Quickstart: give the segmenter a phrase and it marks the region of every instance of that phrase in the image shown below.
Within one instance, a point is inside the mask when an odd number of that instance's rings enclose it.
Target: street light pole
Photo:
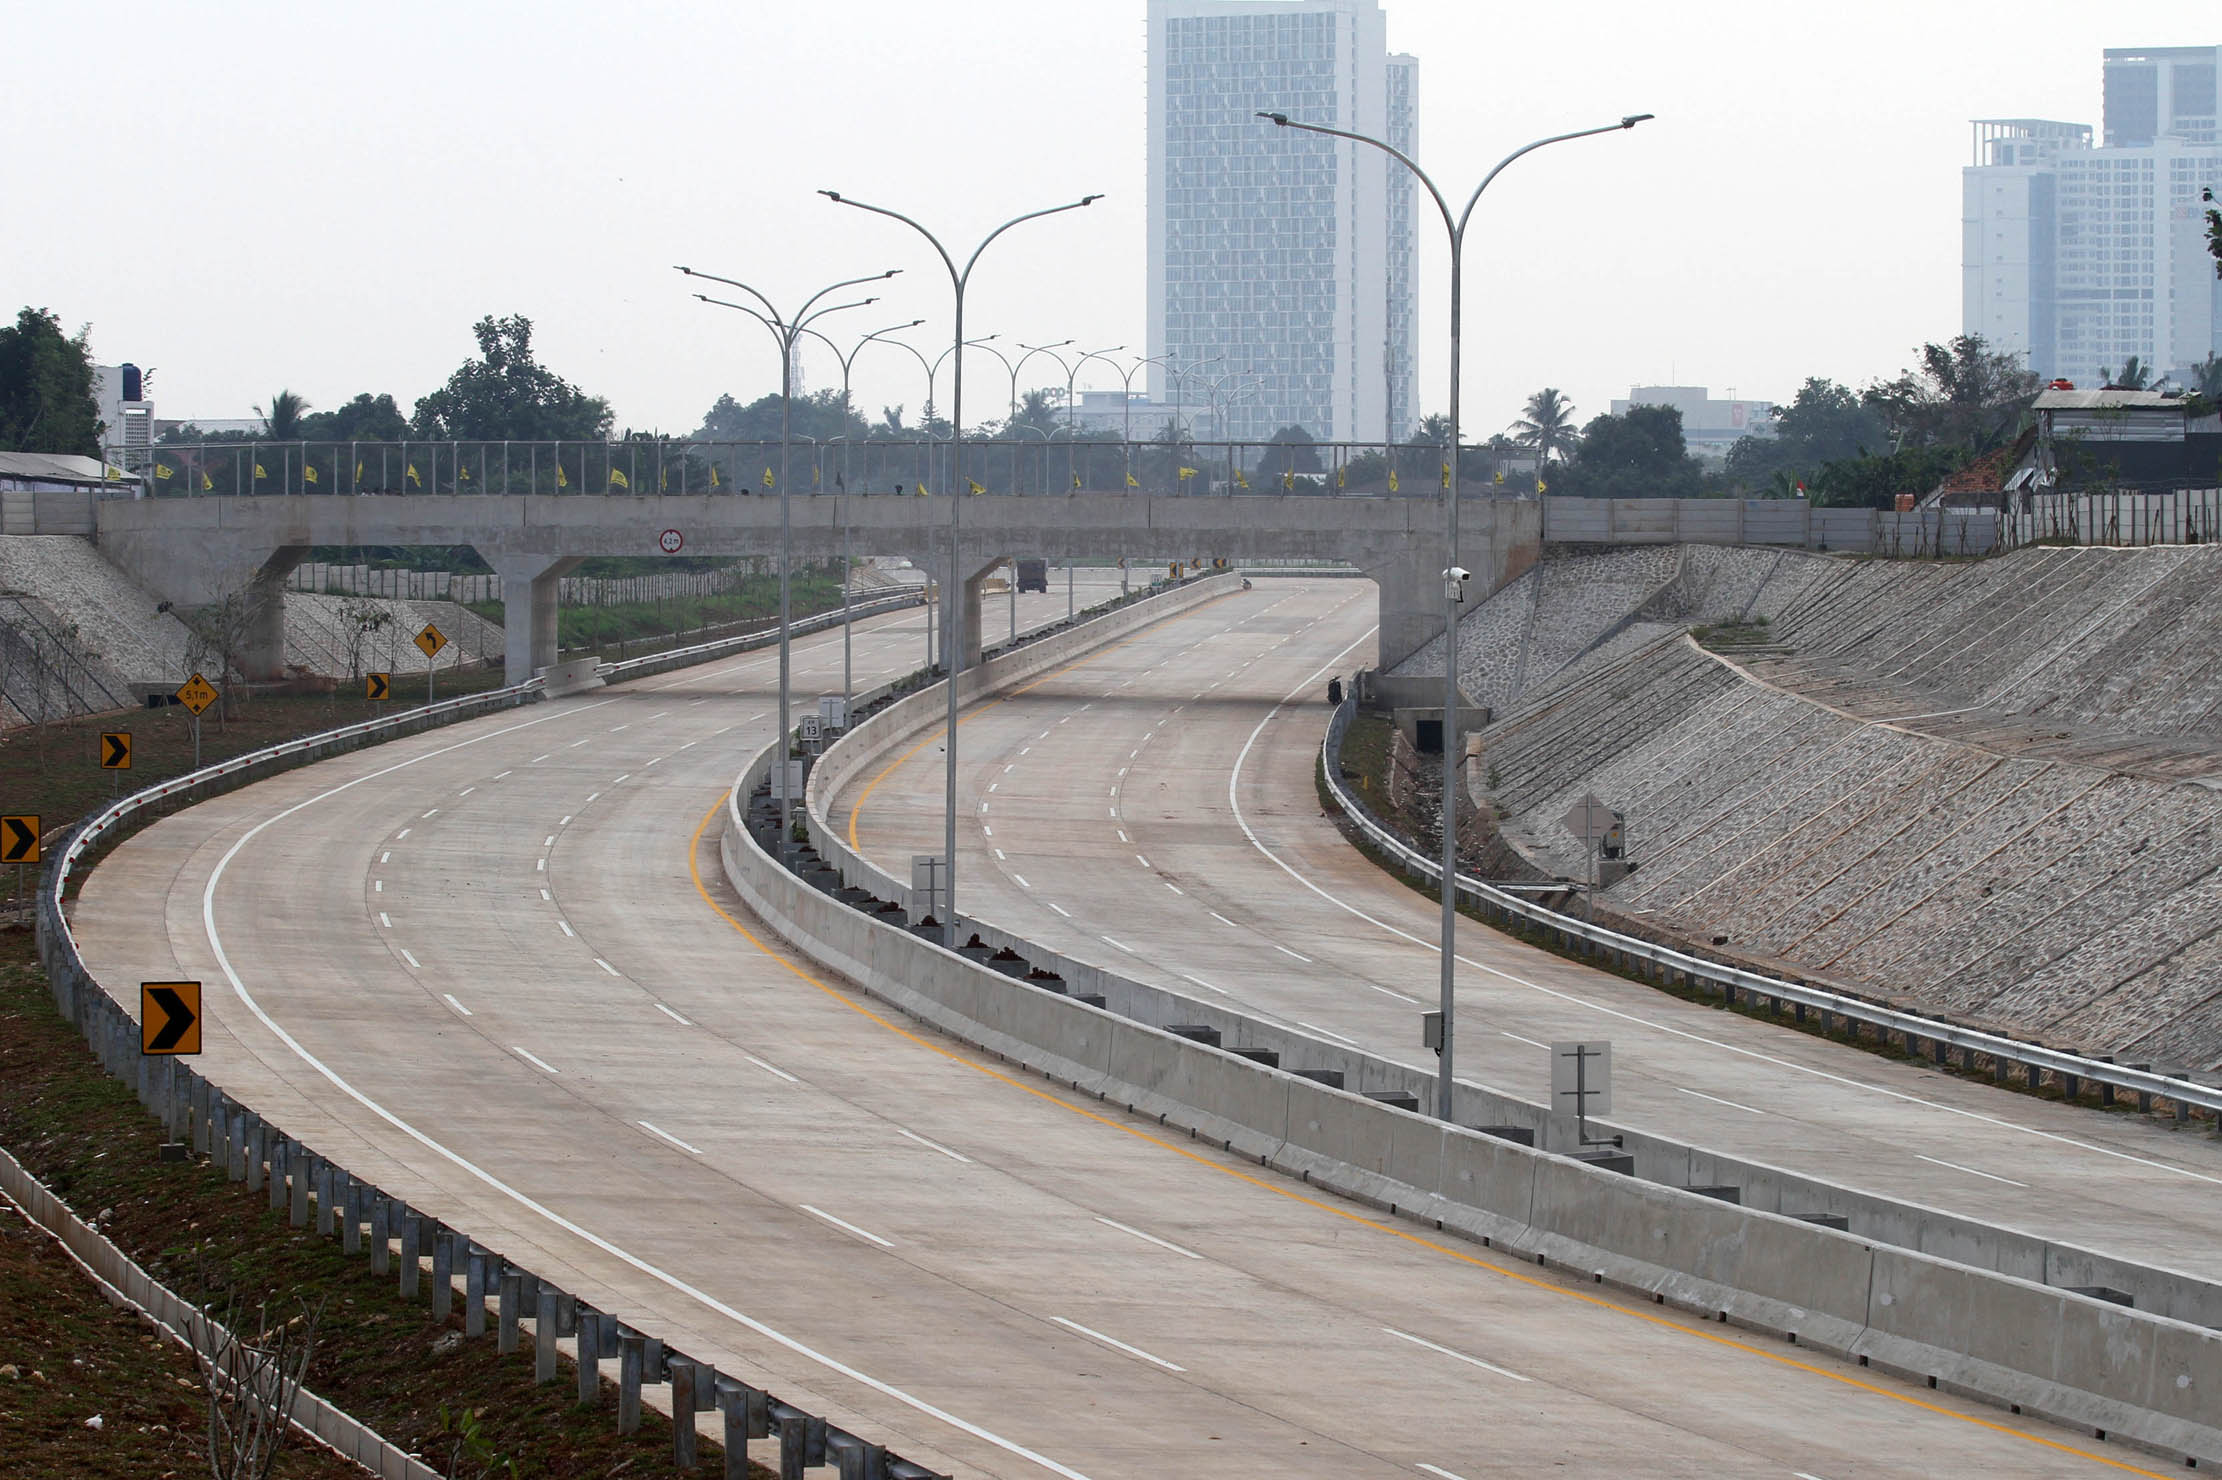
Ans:
[[[823,190],[830,200],[897,220],[928,240],[943,263],[952,284],[954,301],[952,422],[954,466],[950,490],[950,585],[945,595],[944,644],[949,657],[946,670],[947,707],[945,745],[945,855],[942,873],[946,892],[945,947],[957,946],[955,896],[958,739],[958,681],[963,657],[962,634],[961,512],[963,501],[964,456],[961,411],[965,290],[982,254],[1000,235],[1022,222],[1091,205],[1101,195],[1089,195],[1078,201],[1026,213],[1008,220],[988,233],[975,248],[961,270],[937,236],[911,217],[890,209],[847,199],[835,191]]]
[[[745,283],[679,266],[681,273],[741,289],[762,305],[762,310],[696,293],[703,302],[740,311],[768,328],[780,348],[782,411],[779,486],[781,521],[779,660],[778,669],[780,834],[778,855],[784,862],[791,854],[791,788],[788,778],[789,753],[792,743],[790,711],[791,686],[790,597],[792,553],[790,488],[791,416],[794,349],[800,335],[812,323],[827,315],[877,302],[876,296],[821,308],[816,306],[830,293],[895,276],[900,269],[832,284],[811,295],[792,316],[782,316],[765,295]]]
[[[1276,125],[1348,140],[1382,150],[1407,168],[1423,184],[1437,206],[1450,240],[1449,318],[1450,354],[1448,485],[1445,491],[1445,647],[1444,706],[1442,718],[1440,968],[1441,1045],[1437,1095],[1437,1116],[1447,1121],[1453,1115],[1457,868],[1457,815],[1455,806],[1458,763],[1456,732],[1459,702],[1457,650],[1459,610],[1463,597],[1463,582],[1456,574],[1459,533],[1461,376],[1462,252],[1466,231],[1480,197],[1503,170],[1515,160],[1548,145],[1632,128],[1655,115],[1626,115],[1618,123],[1538,139],[1509,153],[1487,173],[1455,218],[1440,188],[1412,158],[1384,141],[1348,131],[1295,121],[1283,113],[1261,112],[1256,115]]]

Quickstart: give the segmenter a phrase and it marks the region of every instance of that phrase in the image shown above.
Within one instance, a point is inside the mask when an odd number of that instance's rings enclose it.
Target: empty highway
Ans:
[[[146,978],[209,983],[208,1074],[317,1150],[628,1320],[916,1459],[969,1476],[1477,1476],[1545,1472],[1814,1477],[2161,1472],[2158,1466],[2035,1422],[1549,1276],[1331,1198],[1007,1070],[889,1014],[777,947],[718,876],[715,832],[731,777],[772,735],[774,658],[761,652],[414,736],[275,777],[154,824],[99,864],[73,914],[91,969],[114,990]],[[1247,841],[1245,826],[1301,873],[1323,870],[1342,844],[1317,821],[1307,776],[1320,710],[1263,721],[1331,658],[1363,656],[1373,596],[1361,582],[1261,586],[1162,625],[978,721],[969,769],[1007,856],[1012,923],[1087,922],[1128,941],[1093,953],[1143,971],[1153,950],[1232,994],[1354,1036],[1408,1036],[1413,1006],[1375,1020],[1364,997],[1411,974],[1395,940],[1299,886]],[[866,623],[857,643],[859,683],[916,666],[920,618],[909,613]],[[902,829],[933,822],[896,774],[882,783],[863,819],[870,844],[900,852]],[[798,696],[839,684],[839,632],[797,642]],[[1032,620],[1063,614],[1056,590],[1021,605]],[[1247,906],[1222,871],[1261,880]]]

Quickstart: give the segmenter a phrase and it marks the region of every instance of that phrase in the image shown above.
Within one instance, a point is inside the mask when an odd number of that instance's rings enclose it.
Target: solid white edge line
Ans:
[[[810,1205],[797,1204],[801,1210],[849,1233],[884,1248],[894,1248],[892,1241],[863,1229]]]
[[[247,831],[223,855],[203,890],[203,928],[219,967],[236,996],[258,1020],[294,1054],[346,1096],[399,1132],[493,1191],[659,1283],[789,1351],[947,1425],[1068,1480],[1091,1480],[1087,1475],[868,1374],[770,1326],[638,1256],[518,1190],[421,1131],[363,1093],[308,1050],[259,1005],[230,962],[213,919],[214,893],[229,864],[254,837],[276,822],[343,791],[446,753],[616,701],[611,699],[576,706],[435,750],[355,779],[283,809]]]
[[[901,1127],[895,1127],[898,1134],[949,1158],[964,1164],[972,1164],[972,1159],[942,1145]]]
[[[1098,1215],[1095,1221],[1193,1260],[1202,1260],[1205,1256],[1164,1239],[1112,1219]]]
[[[658,1010],[684,1026],[693,1026],[691,1021],[663,1003],[658,1002],[652,1005]]]
[[[760,1068],[789,1083],[801,1083],[797,1077],[753,1055],[744,1053],[743,1057]]]
[[[1300,1027],[1352,1047],[1360,1047],[1357,1041],[1335,1032],[1302,1020],[1292,1020]]]
[[[643,1129],[681,1149],[698,1156],[702,1154],[699,1149],[642,1119],[636,1123]]]
[[[1515,1381],[1530,1382],[1531,1378],[1470,1355],[1393,1328],[1383,1327],[1385,1333],[1411,1343]]]
[[[1187,1369],[1102,1333],[1060,1316],[1052,1316],[1051,1320],[1101,1343],[1174,1373],[1184,1373]]]

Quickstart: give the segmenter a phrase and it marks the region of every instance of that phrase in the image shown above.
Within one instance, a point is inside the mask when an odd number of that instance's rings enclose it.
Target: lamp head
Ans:
[[[680,271],[682,274],[690,276],[694,275],[691,268],[683,265],[674,265],[676,270]]]
[[[1277,112],[1259,111],[1255,116],[1272,121],[1279,127],[1289,126],[1290,120],[1286,114]]]
[[[1631,129],[1639,123],[1654,119],[1656,115],[1647,113],[1625,116],[1620,124],[1624,130]]]
[[[881,275],[883,279],[892,277],[898,275],[901,269],[890,269]]]
[[[835,202],[842,202],[843,198],[838,192],[831,190],[821,190],[817,192]]]
[[[1086,196],[1078,203],[1082,206],[1087,206],[1104,197],[1099,193]]]

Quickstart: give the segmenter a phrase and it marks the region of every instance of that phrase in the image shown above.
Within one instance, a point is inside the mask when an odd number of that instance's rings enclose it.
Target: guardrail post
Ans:
[[[434,1320],[444,1322],[452,1308],[455,1240],[457,1236],[445,1230],[434,1230],[432,1244],[432,1277],[430,1295],[430,1311]]]
[[[618,1338],[619,1356],[619,1395],[617,1424],[620,1434],[636,1433],[641,1423],[641,1388],[644,1374],[645,1340],[639,1333],[621,1332]]]
[[[263,1182],[263,1137],[260,1119],[251,1112],[242,1111],[238,1118],[238,1142],[240,1170],[233,1180],[241,1181],[249,1192],[261,1189]]]
[[[749,1432],[748,1389],[745,1385],[719,1378],[715,1383],[716,1405],[722,1417],[723,1480],[749,1480],[748,1440],[751,1436]]]
[[[534,1381],[537,1386],[555,1380],[557,1369],[557,1293],[553,1288],[543,1284],[538,1292],[534,1319],[535,1354]]]
[[[465,1336],[473,1338],[482,1337],[485,1333],[486,1322],[487,1266],[488,1256],[474,1247],[466,1247],[465,1301],[464,1306]]]
[[[210,1099],[210,1087],[205,1077],[196,1074],[192,1082],[191,1095],[192,1127],[192,1145],[195,1152],[202,1155],[211,1155],[212,1143],[209,1109]]]
[[[360,1254],[362,1247],[362,1185],[349,1174],[342,1174],[341,1211],[341,1233],[343,1253],[351,1256]]]
[[[421,1239],[423,1232],[422,1220],[413,1214],[405,1211],[401,1215],[399,1242],[400,1246],[399,1291],[404,1298],[415,1299],[419,1294],[421,1274],[419,1264]]]
[[[781,1418],[779,1425],[779,1466],[780,1480],[804,1480],[804,1448],[806,1440],[805,1418],[799,1414],[790,1414]]]
[[[298,1142],[289,1142],[288,1147],[288,1167],[291,1178],[290,1225],[295,1228],[304,1228],[308,1225],[310,1185],[313,1179],[315,1158]]]
[[[390,1238],[391,1200],[381,1194],[372,1193],[370,1213],[370,1268],[374,1274],[385,1275],[391,1271]]]
[[[521,1272],[505,1263],[499,1274],[498,1293],[497,1351],[504,1355],[515,1353],[518,1342],[520,1306],[522,1299],[523,1277]]]
[[[581,1307],[578,1313],[576,1325],[577,1407],[590,1408],[597,1405],[599,1394],[599,1316]]]
[[[696,1465],[696,1365],[688,1361],[675,1360],[670,1363],[670,1373],[673,1432],[673,1463],[676,1468],[688,1471]]]
[[[329,1159],[318,1158],[316,1166],[315,1191],[317,1204],[316,1215],[317,1230],[320,1236],[331,1237],[338,1226],[335,1190],[340,1174]]]

